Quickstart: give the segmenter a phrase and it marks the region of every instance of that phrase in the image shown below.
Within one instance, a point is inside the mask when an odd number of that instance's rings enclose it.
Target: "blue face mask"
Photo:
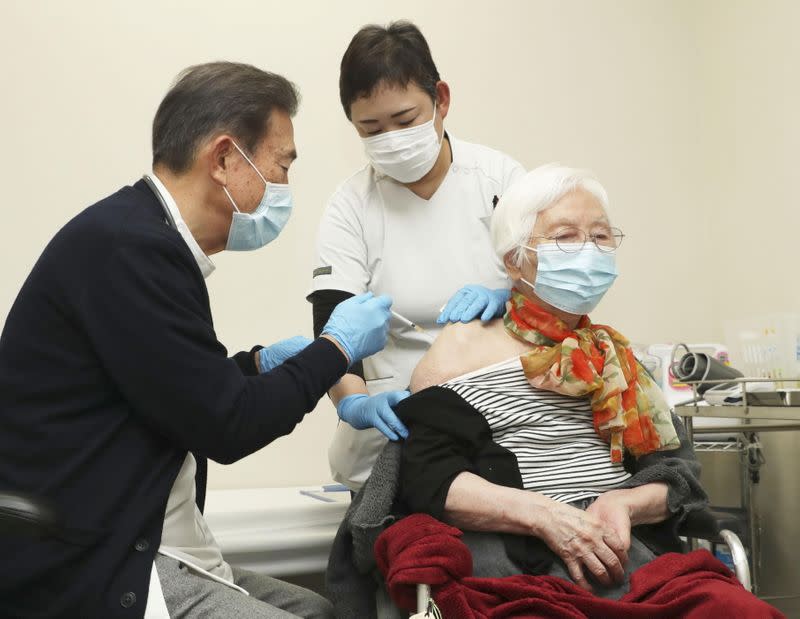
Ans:
[[[292,197],[289,185],[268,182],[239,146],[234,142],[235,146],[265,184],[264,194],[257,208],[251,213],[245,213],[241,212],[225,186],[223,189],[235,209],[233,216],[226,246],[226,250],[235,251],[245,251],[259,249],[275,239],[280,233],[289,219],[292,209]]]
[[[614,251],[608,252],[601,251],[593,242],[587,242],[576,252],[565,252],[554,243],[545,243],[535,248],[524,246],[537,252],[538,264],[534,285],[521,277],[522,281],[531,286],[538,297],[542,300],[556,308],[574,315],[586,315],[594,309],[611,286],[618,274]]]

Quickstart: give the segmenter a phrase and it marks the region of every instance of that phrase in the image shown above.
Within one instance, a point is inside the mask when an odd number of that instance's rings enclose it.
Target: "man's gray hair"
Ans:
[[[578,188],[582,188],[597,198],[604,210],[608,212],[608,197],[606,191],[590,171],[567,167],[556,163],[550,163],[534,169],[518,180],[500,197],[491,220],[491,236],[494,248],[501,261],[509,252],[513,252],[512,259],[517,266],[521,266],[524,254],[523,246],[528,244],[537,217],[540,212],[552,206],[563,197]]]
[[[275,109],[282,110],[292,117],[296,114],[299,98],[297,88],[284,77],[257,68],[251,65],[231,62],[213,62],[189,67],[181,73],[159,106],[154,119],[152,135],[153,165],[163,165],[175,173],[186,172],[193,162],[197,148],[206,140],[222,133],[229,133],[237,139],[245,150],[251,153],[268,131],[270,114]]]

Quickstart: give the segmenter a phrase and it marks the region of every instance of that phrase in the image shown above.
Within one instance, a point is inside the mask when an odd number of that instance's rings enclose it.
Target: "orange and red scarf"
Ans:
[[[612,462],[622,462],[625,449],[636,457],[656,451],[676,449],[680,444],[669,409],[659,388],[645,371],[639,367],[627,339],[609,326],[592,324],[587,315],[583,316],[575,329],[570,329],[563,321],[537,305],[515,289],[512,293],[509,309],[504,316],[505,327],[514,337],[536,345],[531,351],[521,356],[523,370],[530,384],[537,388],[577,397],[590,395],[595,432],[610,444]]]

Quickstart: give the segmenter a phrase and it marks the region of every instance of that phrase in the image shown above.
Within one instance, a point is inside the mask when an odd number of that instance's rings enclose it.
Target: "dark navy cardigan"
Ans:
[[[330,341],[320,339],[273,371],[258,376],[251,351],[230,357],[215,335],[205,281],[181,235],[167,223],[161,204],[142,180],[87,208],[61,229],[47,246],[18,295],[0,337],[0,490],[31,493],[52,500],[64,523],[58,532],[40,541],[0,535],[0,617],[142,618],[146,604],[150,571],[160,540],[168,494],[188,451],[198,459],[198,503],[205,495],[205,457],[228,464],[248,455],[289,432],[347,370],[345,358]],[[240,320],[256,317],[256,308],[242,300]]]

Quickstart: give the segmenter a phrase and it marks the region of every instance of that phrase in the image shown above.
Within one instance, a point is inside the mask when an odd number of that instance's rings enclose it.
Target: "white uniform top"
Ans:
[[[507,155],[486,147],[450,138],[452,164],[436,193],[428,201],[420,198],[406,187],[368,165],[343,183],[330,199],[320,225],[311,291],[331,289],[360,294],[367,291],[392,296],[394,310],[435,335],[440,330],[435,321],[442,307],[458,289],[467,284],[479,284],[492,288],[509,286],[504,266],[493,250],[489,232],[490,220],[497,197],[525,172],[522,166]],[[372,395],[385,391],[407,389],[414,368],[429,346],[424,337],[398,321],[393,319],[386,348],[363,362],[368,392]],[[364,483],[386,439],[377,429],[358,431],[340,422],[329,450],[329,459],[334,479],[356,490]]]

